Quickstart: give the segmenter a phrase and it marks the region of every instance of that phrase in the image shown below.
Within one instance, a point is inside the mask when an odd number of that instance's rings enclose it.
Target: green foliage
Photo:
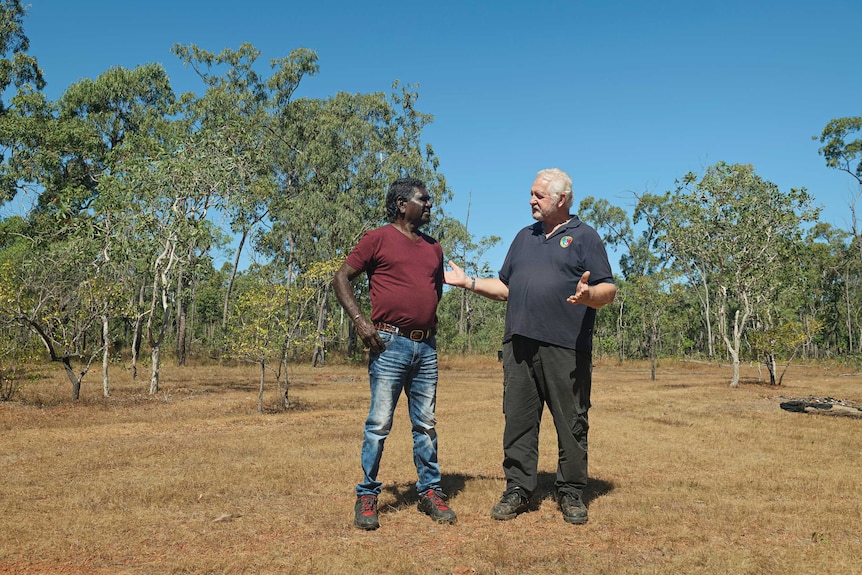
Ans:
[[[823,145],[818,152],[823,156],[828,167],[846,172],[855,178],[862,185],[862,116],[832,119],[825,127],[819,139]],[[848,137],[855,134],[861,136],[847,142]]]
[[[38,354],[23,333],[7,329],[0,332],[0,401],[8,401],[14,399],[15,394],[21,390],[27,383],[39,376],[32,371],[32,366],[38,362]]]
[[[226,356],[257,363],[265,363],[275,358],[280,358],[289,329],[285,308],[287,304],[287,286],[281,285],[257,284],[241,294],[233,308],[226,337],[227,343]]]
[[[799,349],[806,341],[811,333],[816,334],[821,330],[821,322],[817,321],[809,322],[808,326],[797,320],[790,320],[776,325],[753,330],[748,337],[753,352],[758,356],[769,355],[778,358],[790,358],[796,355]]]
[[[443,209],[452,194],[434,151],[422,134],[434,117],[418,110],[419,88],[394,82],[389,93],[355,94],[339,92],[324,98],[299,97],[301,83],[319,72],[317,53],[300,48],[260,66],[261,53],[248,43],[216,53],[191,45],[174,45],[173,53],[199,76],[201,91],[176,95],[162,66],[112,67],[94,79],[82,79],[67,87],[56,102],[43,95],[44,81],[23,30],[25,8],[18,0],[0,2],[0,204],[26,189],[36,200],[32,211],[0,220],[0,339],[30,350],[37,341],[78,383],[101,346],[101,319],[109,320],[110,338],[138,352],[145,323],[150,351],[185,340],[214,354],[267,364],[322,346],[343,345],[328,314],[335,302],[330,289],[331,275],[362,233],[385,222],[384,196],[390,182],[400,176],[424,179],[437,207],[426,230],[471,276],[493,276],[483,256],[500,237],[473,238],[467,217],[455,219]],[[819,223],[806,190],[783,191],[756,175],[752,166],[718,163],[701,174],[685,174],[672,192],[637,195],[632,215],[602,199],[584,198],[579,212],[622,257],[617,301],[599,311],[595,331],[596,353],[623,359],[691,355],[715,358],[714,341],[725,341],[728,356],[739,355],[745,342],[755,355],[857,355],[862,347],[862,323],[857,302],[862,300],[862,245],[855,223],[850,233]],[[505,305],[459,289],[446,289],[438,310],[440,350],[446,353],[496,353],[503,335]],[[846,171],[862,183],[862,116],[831,120],[819,138],[827,167]],[[212,262],[229,243],[230,234],[240,239],[231,264],[215,270]],[[252,250],[250,267],[241,270],[243,249]],[[357,282],[360,301],[368,287]]]

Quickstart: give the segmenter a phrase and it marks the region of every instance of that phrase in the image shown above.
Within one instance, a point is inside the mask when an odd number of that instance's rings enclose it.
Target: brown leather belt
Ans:
[[[417,329],[409,330],[402,329],[393,325],[379,322],[374,324],[375,328],[380,331],[391,333],[404,337],[417,342],[427,339],[436,335],[436,328],[433,328],[426,330]]]

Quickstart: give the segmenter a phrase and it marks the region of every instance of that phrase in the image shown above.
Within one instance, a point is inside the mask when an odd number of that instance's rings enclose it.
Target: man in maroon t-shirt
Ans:
[[[443,285],[443,257],[441,245],[418,229],[430,220],[431,200],[422,181],[411,178],[398,179],[390,186],[386,200],[389,224],[366,233],[334,276],[333,285],[337,298],[354,323],[357,333],[369,349],[370,405],[365,427],[361,458],[364,478],[356,487],[355,526],[365,530],[377,529],[379,525],[377,500],[382,486],[377,477],[385,441],[390,431],[397,402],[403,390],[407,398],[413,438],[413,454],[418,476],[416,485],[419,495],[418,509],[439,523],[454,524],[457,516],[447,505],[438,462],[435,412],[437,379],[436,312]],[[351,287],[351,281],[363,272],[368,276],[372,309],[370,320],[363,315]]]

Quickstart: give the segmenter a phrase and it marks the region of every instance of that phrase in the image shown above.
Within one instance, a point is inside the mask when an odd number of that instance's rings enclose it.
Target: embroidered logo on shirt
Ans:
[[[560,240],[560,246],[563,248],[567,248],[572,243],[573,239],[571,236],[563,236]]]

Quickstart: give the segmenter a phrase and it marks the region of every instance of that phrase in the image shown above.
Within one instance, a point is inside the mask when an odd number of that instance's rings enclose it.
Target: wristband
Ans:
[[[472,279],[472,284],[470,289],[475,292],[476,280],[476,279],[474,276]]]
[[[352,322],[356,323],[355,322],[361,315],[361,313],[357,313],[352,319]]]

